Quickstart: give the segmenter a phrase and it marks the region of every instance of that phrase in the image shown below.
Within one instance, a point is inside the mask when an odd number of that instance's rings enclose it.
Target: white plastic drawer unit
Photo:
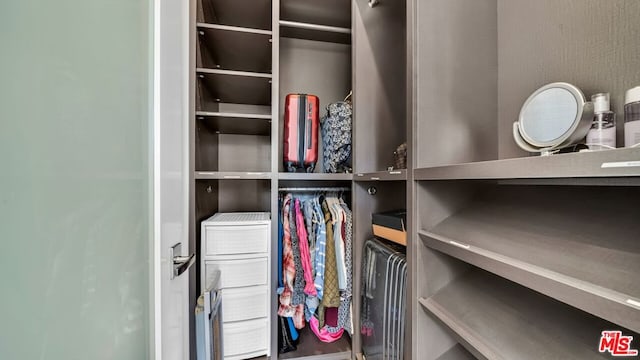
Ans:
[[[221,286],[223,289],[244,287],[260,285],[267,285],[269,272],[268,259],[265,255],[265,257],[253,258],[234,260],[217,260],[205,261],[205,272],[207,279],[217,269],[221,271]]]
[[[224,345],[223,347],[225,360],[234,359],[245,359],[267,354],[270,329],[269,328],[269,323],[267,319],[260,319],[241,322],[223,324],[223,330],[224,334],[223,341]]]
[[[206,256],[252,254],[267,253],[269,250],[270,228],[270,217],[269,213],[217,213],[209,219],[202,222],[201,228],[203,253]]]
[[[205,246],[205,251],[206,255],[228,255],[258,253],[266,253],[268,250],[268,244],[270,225],[241,225],[239,226],[206,226],[203,230],[206,239]]]
[[[222,315],[224,323],[242,321],[254,319],[265,318],[268,316],[269,304],[269,296],[270,292],[268,286],[254,286],[256,287],[222,289],[223,307]]]
[[[201,223],[201,270],[203,285],[218,269],[220,273],[220,287],[222,291],[222,309],[224,353],[224,360],[246,359],[270,354],[270,319],[269,315],[270,297],[269,277],[270,273],[270,247],[271,221],[269,213],[218,213]]]

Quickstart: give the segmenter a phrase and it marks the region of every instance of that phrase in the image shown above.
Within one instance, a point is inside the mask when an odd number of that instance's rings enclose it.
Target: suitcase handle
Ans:
[[[308,113],[307,111],[306,125],[305,129],[306,131],[306,135],[305,133],[307,147],[305,148],[308,150],[312,149],[312,125],[310,117],[309,118]],[[309,104],[309,107],[311,107],[311,104]]]
[[[303,141],[301,142],[306,142],[307,122],[307,103],[306,94],[299,94],[299,100],[298,127],[299,125],[298,134],[298,142]],[[299,158],[298,160],[300,164],[304,166],[305,152],[306,147],[304,143],[299,145],[299,152],[298,154]]]

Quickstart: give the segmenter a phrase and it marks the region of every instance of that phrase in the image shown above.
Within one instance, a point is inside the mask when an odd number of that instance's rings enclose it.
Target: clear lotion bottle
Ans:
[[[594,105],[594,117],[590,131],[588,133],[586,141],[590,150],[595,150],[616,149],[616,117],[614,112],[610,110],[610,98],[609,93],[600,93],[592,96],[592,101]]]
[[[640,143],[640,86],[631,89],[626,92],[624,109],[625,113],[625,129],[624,127],[625,135],[625,147],[637,147]]]

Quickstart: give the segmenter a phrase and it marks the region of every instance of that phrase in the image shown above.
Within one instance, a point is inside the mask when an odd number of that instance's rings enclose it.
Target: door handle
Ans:
[[[182,253],[181,252],[182,243],[178,243],[170,248],[170,258],[172,259],[172,263],[171,280],[179,276],[187,270],[194,264],[195,260],[195,253],[188,256],[177,255]]]
[[[185,271],[193,265],[195,261],[195,254],[191,254],[190,256],[175,256],[173,260],[173,276],[174,278],[181,275]]]

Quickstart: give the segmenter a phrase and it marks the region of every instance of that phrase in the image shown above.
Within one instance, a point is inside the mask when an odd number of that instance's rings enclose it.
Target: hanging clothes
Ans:
[[[339,298],[340,296],[338,286],[338,280],[336,258],[335,244],[333,236],[333,225],[326,198],[322,205],[325,218],[326,230],[326,257],[325,261],[324,294],[322,304],[323,307],[335,307],[339,306]]]
[[[292,196],[288,195],[284,199],[281,213],[283,224],[283,246],[282,273],[280,275],[283,281],[283,288],[279,298],[280,305],[278,315],[285,317],[292,317],[295,312],[295,310],[292,304],[293,287],[295,279],[295,268],[289,223],[289,218],[288,214]]]
[[[313,270],[313,277],[315,278],[316,255],[315,254],[315,244],[317,236],[317,225],[314,221],[313,198],[311,198],[303,201],[301,205],[303,210],[303,215],[306,226],[308,237],[308,243],[310,258],[310,263]]]
[[[291,195],[287,195],[284,200],[282,209],[283,229],[283,275],[284,288],[279,298],[280,303],[278,315],[285,317],[292,318],[293,322],[295,328],[300,329],[304,327],[304,304],[300,304],[294,303],[294,297],[296,289],[296,280],[299,275],[297,267],[295,263],[295,249],[293,241],[295,233],[291,227],[291,207],[292,199]]]
[[[300,247],[296,223],[295,208],[293,205],[289,208],[289,223],[293,252],[295,271],[295,275],[293,288],[292,303],[294,305],[304,304],[304,292],[305,282],[300,251]]]
[[[351,254],[353,221],[351,212],[343,199],[335,194],[324,196],[286,194],[279,202],[280,207],[278,226],[278,265],[279,276],[278,283],[279,303],[278,315],[287,318],[293,334],[296,329],[302,329],[309,321],[313,331],[321,341],[331,342],[340,338],[344,331],[351,332],[352,270]]]
[[[314,214],[313,219],[317,226],[315,249],[316,256],[315,273],[315,285],[317,292],[317,296],[319,300],[323,300],[324,288],[326,249],[327,236],[326,231],[325,217],[320,204],[321,202],[321,198],[317,198],[313,200]]]
[[[338,279],[338,284],[339,290],[344,291],[346,288],[347,278],[347,274],[345,256],[344,225],[345,227],[345,213],[337,197],[333,197],[331,200],[331,206],[335,215],[334,222],[334,228],[333,233],[336,251],[336,260]]]
[[[305,301],[304,286],[305,288],[304,272],[303,272],[299,241],[296,224],[295,207],[293,202],[289,208],[289,224],[293,254],[295,273],[291,303],[295,307],[293,317],[294,324],[297,329],[302,329],[305,325],[304,307]]]
[[[282,220],[282,211],[279,211],[278,216],[278,248],[277,267],[278,281],[277,294],[281,295],[284,290],[284,280],[282,275],[283,273],[283,248],[284,228]],[[278,208],[280,209],[282,208],[283,200],[279,198],[278,203]]]
[[[303,269],[305,282],[304,293],[309,296],[316,296],[317,294],[314,284],[313,273],[311,262],[307,232],[303,215],[301,209],[301,203],[299,199],[295,199],[295,214],[297,231],[299,242],[301,264]]]

